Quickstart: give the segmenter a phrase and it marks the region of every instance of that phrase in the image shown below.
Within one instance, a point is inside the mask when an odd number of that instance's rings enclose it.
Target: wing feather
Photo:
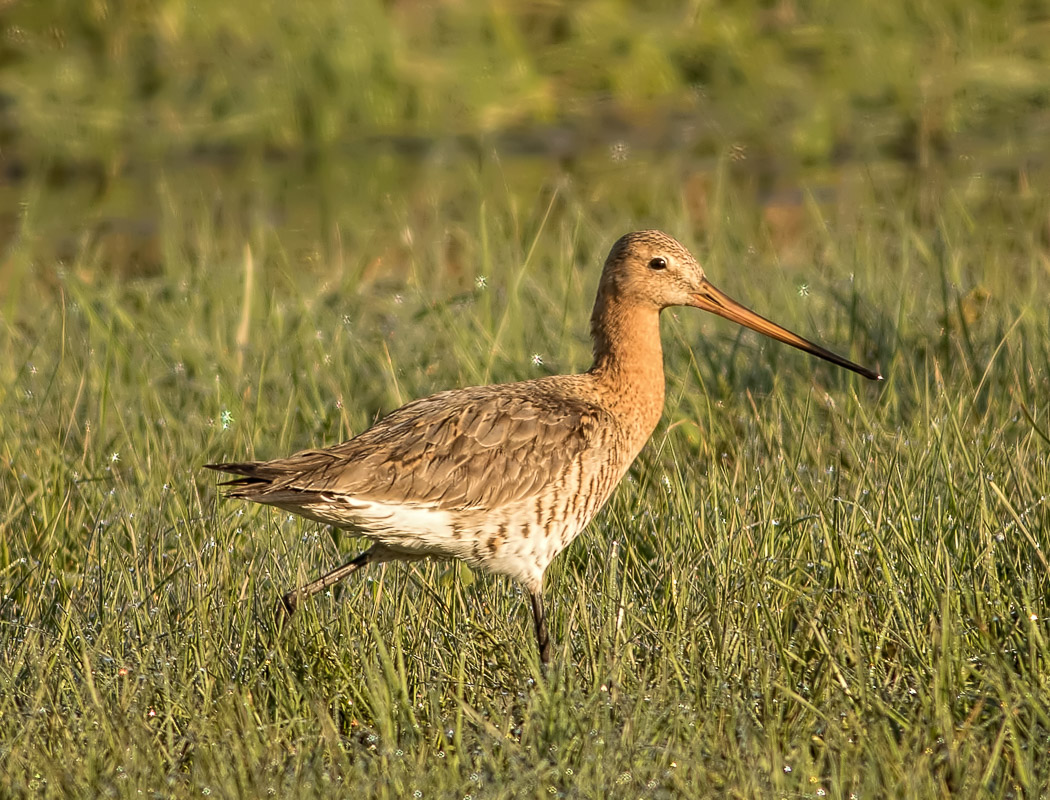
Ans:
[[[609,443],[608,434],[618,426],[610,413],[592,401],[566,392],[565,387],[543,380],[474,388],[445,392],[408,403],[356,437],[330,448],[305,450],[288,457],[264,462],[209,465],[244,477],[231,483],[231,494],[264,503],[291,493],[305,496],[338,495],[381,502],[419,504],[447,510],[494,508],[533,496],[569,468],[572,462]]]

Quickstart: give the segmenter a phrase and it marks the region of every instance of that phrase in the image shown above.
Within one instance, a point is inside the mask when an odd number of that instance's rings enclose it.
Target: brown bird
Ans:
[[[658,315],[668,306],[691,306],[710,311],[874,380],[882,376],[818,346],[752,312],[714,287],[690,252],[665,232],[645,231],[626,234],[613,245],[604,266],[591,319],[594,365],[585,373],[446,391],[406,404],[354,438],[326,449],[310,449],[276,460],[206,465],[241,477],[228,483],[230,496],[270,505],[370,538],[375,543],[352,560],[283,597],[284,608],[291,614],[303,599],[334,584],[369,563],[426,558],[453,559],[518,580],[529,590],[541,662],[549,663],[551,646],[541,593],[546,567],[587,525],[609,497],[657,425],[664,403],[664,375]]]

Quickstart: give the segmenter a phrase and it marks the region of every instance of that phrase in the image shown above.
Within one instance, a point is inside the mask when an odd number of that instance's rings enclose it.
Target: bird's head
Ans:
[[[604,304],[631,306],[649,306],[658,311],[671,306],[691,306],[713,313],[874,380],[882,380],[879,373],[854,363],[807,340],[750,310],[715,287],[706,277],[703,269],[693,255],[674,238],[660,231],[650,230],[629,233],[621,237],[613,246],[606,260],[599,287],[599,299]]]

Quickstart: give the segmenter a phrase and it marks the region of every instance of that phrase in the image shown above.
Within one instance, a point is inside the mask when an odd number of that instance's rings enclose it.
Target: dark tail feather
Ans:
[[[218,486],[227,488],[226,497],[244,499],[270,505],[297,507],[308,502],[317,502],[323,495],[318,492],[299,489],[288,485],[288,474],[275,467],[269,462],[231,462],[233,463],[205,464],[205,468],[240,476],[232,480],[221,482]]]
[[[243,477],[217,484],[223,486],[243,487],[264,485],[269,484],[276,475],[277,471],[267,467],[267,462],[232,462],[228,463],[204,464],[205,468],[234,475],[238,475]]]
[[[226,463],[220,463],[204,464],[205,468],[217,471],[247,476],[251,476],[256,475],[259,471],[260,467],[264,467],[265,462],[230,462]]]

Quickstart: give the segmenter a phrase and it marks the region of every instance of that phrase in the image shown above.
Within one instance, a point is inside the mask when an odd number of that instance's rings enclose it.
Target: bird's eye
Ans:
[[[648,264],[649,268],[655,270],[664,270],[667,266],[667,261],[662,257],[654,257]]]

